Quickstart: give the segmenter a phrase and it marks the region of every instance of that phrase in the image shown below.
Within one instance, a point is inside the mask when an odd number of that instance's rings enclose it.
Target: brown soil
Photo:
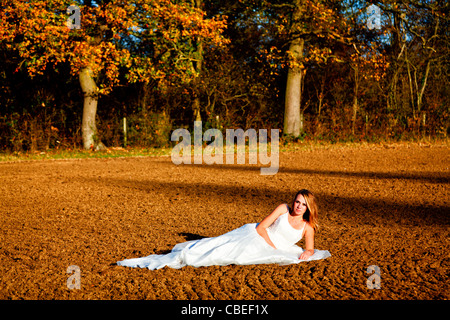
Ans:
[[[15,162],[0,164],[0,222],[0,299],[368,299],[449,299],[449,179],[449,148],[445,145],[400,144],[388,146],[335,147],[285,153],[280,154],[280,171],[274,176],[260,176],[259,165],[174,165],[168,157]],[[285,266],[269,265],[235,266],[151,270],[109,266],[119,260],[169,251],[175,244],[191,239],[220,235],[246,223],[259,222],[280,203],[289,202],[299,188],[309,188],[319,198],[321,231],[316,235],[316,248],[329,250],[333,256],[325,260]],[[67,267],[77,264],[81,271],[81,290],[67,288]],[[367,269],[372,264],[381,269],[381,289],[368,289],[366,283],[369,276]]]

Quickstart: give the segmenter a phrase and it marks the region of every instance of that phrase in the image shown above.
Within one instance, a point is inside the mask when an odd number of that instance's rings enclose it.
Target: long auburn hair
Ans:
[[[318,206],[316,200],[316,199],[313,193],[306,189],[301,189],[303,190],[298,191],[295,196],[292,203],[292,207],[288,209],[290,213],[291,213],[294,207],[295,202],[297,198],[300,194],[304,197],[307,207],[307,211],[304,213],[303,218],[305,220],[312,226],[315,231],[319,231],[318,216]]]

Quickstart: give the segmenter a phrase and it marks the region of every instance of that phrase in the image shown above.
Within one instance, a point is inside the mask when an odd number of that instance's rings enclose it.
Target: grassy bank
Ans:
[[[0,151],[0,162],[28,161],[37,160],[51,160],[105,158],[141,157],[164,156],[171,156],[172,147],[158,148],[132,148],[112,147],[102,151],[95,151],[79,149],[51,149],[44,151],[26,152],[22,151],[18,152],[14,152]],[[394,140],[362,141],[353,141],[305,140],[292,140],[280,139],[279,144],[279,152],[292,152],[318,149],[343,148],[347,148],[374,147],[379,146],[387,148],[395,147],[396,145],[415,144],[426,146],[438,145],[448,147],[449,143],[449,138],[426,138],[402,141]]]

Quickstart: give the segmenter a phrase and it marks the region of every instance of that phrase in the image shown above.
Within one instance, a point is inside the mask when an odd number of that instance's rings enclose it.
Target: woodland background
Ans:
[[[192,128],[194,120],[203,120],[203,129],[252,128],[279,128],[285,139],[341,141],[377,141],[381,139],[419,139],[423,137],[447,138],[449,131],[449,25],[447,1],[307,1],[301,0],[285,1],[243,0],[239,1],[207,0],[177,1],[170,0],[98,1],[35,1],[3,0],[0,8],[0,150],[11,152],[48,150],[61,148],[146,147],[171,146],[170,135],[175,128]],[[67,24],[69,4],[80,7],[81,29],[70,29]],[[381,9],[380,28],[369,28],[367,22],[375,17],[367,9],[372,3]]]

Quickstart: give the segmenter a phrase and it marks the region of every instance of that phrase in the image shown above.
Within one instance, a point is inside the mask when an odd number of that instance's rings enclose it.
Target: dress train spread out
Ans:
[[[144,257],[128,259],[116,262],[120,266],[147,268],[153,270],[162,268],[166,266],[177,269],[186,266],[196,267],[217,265],[222,266],[227,265],[276,264],[283,265],[299,263],[306,261],[324,259],[332,255],[326,250],[314,250],[314,254],[306,260],[300,260],[299,257],[304,250],[295,244],[302,238],[304,226],[301,230],[293,228],[288,221],[288,211],[277,219],[267,230],[269,236],[277,249],[269,245],[256,231],[256,223],[246,224],[220,236],[188,241],[175,245],[169,254],[155,254]]]

